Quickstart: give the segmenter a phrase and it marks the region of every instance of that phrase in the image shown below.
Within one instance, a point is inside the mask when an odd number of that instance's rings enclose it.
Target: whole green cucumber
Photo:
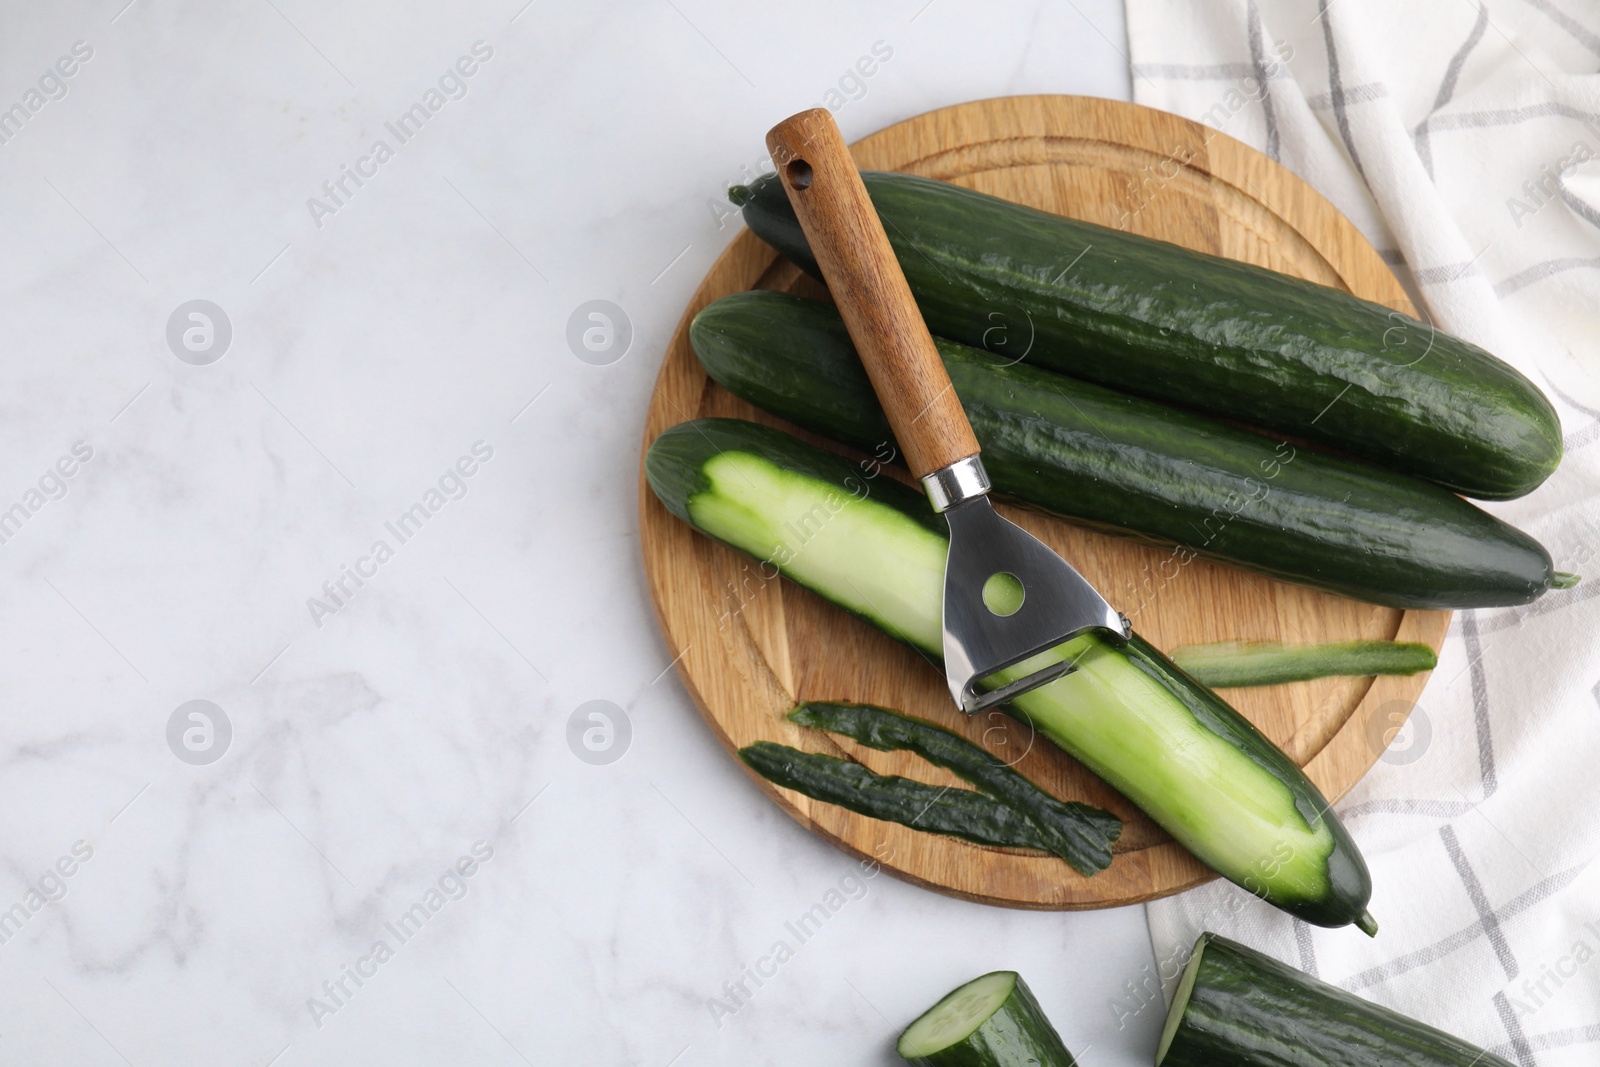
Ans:
[[[931,332],[1007,357],[1315,442],[1483,499],[1510,499],[1531,491],[1554,470],[1563,453],[1559,419],[1542,392],[1516,370],[1480,348],[1371,301],[1265,269],[1034,209],[939,181],[903,174],[864,171],[863,178]],[[780,181],[773,175],[730,190],[750,229],[814,275],[818,272]]]
[[[1130,617],[1195,553],[1287,580],[1374,603],[1407,608],[1464,608],[1523,604],[1571,580],[1554,569],[1548,552],[1530,537],[1441,487],[1354,461],[1288,445],[1187,411],[1023,365],[1006,365],[987,352],[940,339],[937,346],[983,450],[984,464],[998,493],[1085,523],[1178,544],[1178,554],[1124,591],[1105,590]],[[883,451],[893,437],[842,321],[832,306],[767,290],[726,296],[701,311],[691,325],[692,346],[711,377],[740,397],[823,436],[869,451]]]
[[[1076,1063],[1021,976],[1011,971],[998,971],[978,977],[952,991],[910,1025],[899,1037],[896,1048],[902,1058],[918,1067],[1076,1067]]]
[[[1263,899],[1313,924],[1336,927],[1354,923],[1370,934],[1377,928],[1365,910],[1372,890],[1365,862],[1326,800],[1298,767],[1224,700],[1187,676],[1136,634],[1120,645],[1089,633],[995,675],[994,684],[1004,684],[1066,659],[1075,665],[1069,674],[1012,700],[1007,707],[1129,799],[1208,866]],[[936,660],[942,648],[943,573],[948,551],[947,529],[920,493],[775,429],[735,419],[700,419],[665,430],[647,448],[644,466],[649,485],[662,504],[693,527],[759,560],[764,577],[785,576]]]
[[[1481,1067],[1512,1067],[1507,1061],[1427,1025],[1357,997],[1237,943],[1207,932],[1200,937],[1177,986],[1155,1059],[1157,1067]]]

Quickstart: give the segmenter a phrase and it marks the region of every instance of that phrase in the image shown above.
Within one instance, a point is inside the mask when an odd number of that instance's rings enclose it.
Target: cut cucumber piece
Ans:
[[[1226,702],[1186,675],[1135,634],[1122,646],[1088,634],[998,674],[992,684],[1002,684],[1068,658],[1076,670],[1011,702],[1009,709],[1114,787],[1212,869],[1280,908],[1320,926],[1343,926],[1361,919],[1372,889],[1364,861],[1327,802],[1296,765]],[[887,477],[867,478],[856,465],[774,429],[738,420],[702,419],[665,430],[648,448],[644,466],[651,488],[666,507],[702,531],[770,565],[789,578],[936,659],[940,653],[946,536],[923,496]]]
[[[1258,952],[1208,932],[1198,940],[1175,995],[1155,1059],[1157,1067],[1509,1067],[1509,1062],[1428,1025],[1357,997]]]
[[[1200,941],[1193,949],[1175,990],[1171,1009],[1166,1017],[1155,1058],[1157,1067],[1163,1063],[1183,1016],[1184,1008],[1190,1000],[1205,948],[1206,938],[1202,937]]]
[[[913,175],[866,171],[861,175],[931,332],[1037,366],[1312,441],[1477,498],[1506,500],[1529,492],[1553,472],[1562,455],[1562,428],[1550,402],[1530,380],[1483,349],[1372,301],[1252,265],[1019,205],[959,186]],[[815,277],[820,275],[782,183],[772,174],[739,189],[735,198],[750,229]]]
[[[1195,554],[1286,580],[1385,606],[1452,609],[1524,604],[1567,582],[1538,541],[1443,488],[1391,471],[1297,446],[1155,401],[1125,394],[942,339],[935,342],[983,452],[984,464],[997,493],[1084,524],[1177,545],[1171,556],[1128,576],[1120,589],[1103,590],[1129,616],[1158,596]],[[826,303],[760,290],[726,296],[696,314],[689,333],[698,358],[714,380],[743,399],[825,437],[880,456],[891,455],[894,438],[839,313]]]
[[[1273,642],[1228,642],[1180,646],[1172,651],[1172,661],[1200,682],[1212,687],[1238,687],[1265,686],[1337,676],[1408,675],[1435,668],[1438,659],[1432,648],[1422,643],[1386,641],[1355,641],[1292,645]]]
[[[1079,803],[1064,802],[1050,795],[988,751],[932,723],[870,705],[810,702],[798,706],[788,717],[795,723],[845,735],[880,751],[908,750],[960,776],[983,792],[1027,817],[1046,839],[1048,849],[1085,875],[1104,869],[1111,864],[1111,844],[1121,833],[1121,821],[1105,811]]]
[[[904,1030],[896,1045],[901,1057],[922,1067],[1075,1067],[1075,1061],[1021,977],[1014,971],[999,971],[981,976],[952,991]]]

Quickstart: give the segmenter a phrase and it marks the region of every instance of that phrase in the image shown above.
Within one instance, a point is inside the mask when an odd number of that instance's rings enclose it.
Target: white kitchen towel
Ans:
[[[1589,581],[1521,608],[1460,611],[1412,721],[1338,809],[1372,867],[1379,937],[1308,927],[1223,882],[1147,906],[1160,974],[1132,983],[1111,1009],[1120,1015],[1142,1010],[1157,976],[1169,984],[1199,931],[1209,929],[1253,945],[1337,985],[1461,1035],[1524,1067],[1600,1064],[1600,781],[1600,172],[1600,7],[1583,0],[1126,0],[1135,100],[1187,116],[1267,152],[1322,192],[1375,243],[1439,328],[1471,339],[1513,363],[1547,392],[1563,417],[1567,458],[1547,484],[1521,500],[1488,507],[1545,543],[1561,569],[1588,574]]]

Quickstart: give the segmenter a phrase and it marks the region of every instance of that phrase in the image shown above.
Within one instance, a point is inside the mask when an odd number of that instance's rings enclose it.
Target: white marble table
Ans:
[[[1119,2],[771,4],[683,0],[583,5],[554,0],[393,5],[139,0],[11,3],[0,26],[0,131],[0,336],[0,679],[0,1064],[36,1064],[891,1064],[896,1030],[955,983],[997,966],[1023,971],[1087,1067],[1148,1063],[1160,1009],[1117,1020],[1150,956],[1141,909],[1089,914],[1021,913],[953,901],[884,877],[855,882],[855,864],[782,816],[722,753],[678,684],[645,594],[635,528],[638,431],[661,348],[697,280],[739,227],[709,207],[762,156],[763,131],[788,112],[828,101],[850,137],[947,103],[1027,91],[1128,95]],[[732,1004],[730,986],[785,936],[785,924],[842,886],[844,905],[771,976]],[[624,308],[633,333],[628,350],[580,360],[566,342],[569,317],[593,299]],[[627,709],[608,764],[579,759],[567,726],[576,709],[596,699]],[[849,73],[877,49],[871,78]]]

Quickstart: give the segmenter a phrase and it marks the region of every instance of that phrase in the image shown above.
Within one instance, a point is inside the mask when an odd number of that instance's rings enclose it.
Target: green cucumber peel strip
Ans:
[[[809,701],[791,711],[788,718],[797,724],[847,736],[880,751],[908,750],[968,781],[979,790],[1033,822],[1048,843],[1046,847],[1083,874],[1105,869],[1111,862],[1111,844],[1121,835],[1122,821],[1105,810],[1081,803],[1062,801],[1048,794],[994,754],[962,737],[926,721],[870,705]]]
[[[1433,669],[1438,662],[1434,650],[1423,643],[1374,640],[1304,644],[1232,641],[1181,646],[1172,651],[1172,661],[1201,683],[1214,687],[1242,687],[1265,686],[1339,676],[1406,675]]]
[[[1134,803],[1201,861],[1264,900],[1316,925],[1338,927],[1361,919],[1372,889],[1365,862],[1325,799],[1299,768],[1225,701],[1184,674],[1136,634],[1119,646],[1091,633],[1017,665],[993,679],[999,685],[1067,657],[1077,665],[1073,672],[1014,700],[1008,708]],[[943,522],[915,490],[769,427],[733,419],[702,419],[667,429],[650,444],[644,463],[649,485],[663,505],[696,528],[783,575],[936,660],[942,644],[942,578],[949,545]]]
[[[1032,822],[1008,806],[974,791],[937,786],[903,777],[881,775],[849,759],[804,751],[773,742],[759,741],[739,750],[740,759],[770,782],[823,802],[834,804],[867,817],[899,823],[913,829],[953,836],[984,846],[1051,851],[1045,837]],[[1105,867],[1081,870],[1087,876]]]

